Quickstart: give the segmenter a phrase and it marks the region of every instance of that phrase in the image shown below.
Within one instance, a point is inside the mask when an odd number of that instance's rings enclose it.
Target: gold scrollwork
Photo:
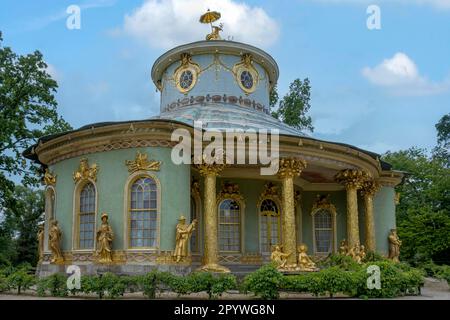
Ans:
[[[96,181],[97,177],[97,173],[99,169],[98,165],[94,163],[93,165],[89,166],[88,159],[83,157],[80,161],[79,169],[73,173],[73,179],[75,183],[76,183],[81,180],[90,179],[94,181]]]
[[[45,185],[49,186],[52,185],[54,186],[56,183],[56,181],[57,175],[50,172],[48,168],[46,168],[45,171],[43,179]]]
[[[239,185],[233,183],[227,182],[222,183],[222,188],[217,198],[217,202],[221,202],[222,200],[227,198],[232,199],[238,202],[243,200],[244,199],[239,189]]]
[[[200,66],[196,63],[192,61],[192,57],[187,53],[183,53],[181,56],[181,63],[179,67],[174,71],[174,78],[177,89],[182,93],[186,94],[194,87],[196,83],[201,70]]]
[[[235,77],[236,81],[242,90],[247,94],[253,93],[255,91],[259,81],[259,73],[253,65],[252,56],[246,53],[242,57],[241,62],[234,65],[232,70]]]
[[[148,155],[139,151],[138,151],[136,155],[135,160],[126,160],[125,163],[128,167],[129,174],[130,173],[134,173],[134,172],[142,170],[147,171],[159,171],[160,169],[161,161],[152,160],[148,160]]]
[[[336,208],[335,207],[330,201],[330,195],[320,195],[318,194],[312,208],[311,215],[313,215],[319,211],[320,210],[326,210],[330,212],[335,215],[337,214]]]

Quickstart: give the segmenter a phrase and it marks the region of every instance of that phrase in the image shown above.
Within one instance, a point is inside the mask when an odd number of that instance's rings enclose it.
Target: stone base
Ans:
[[[81,271],[81,275],[97,275],[109,272],[119,275],[143,275],[155,269],[161,271],[183,276],[188,274],[195,270],[198,266],[176,265],[151,265],[129,264],[120,264],[122,265],[114,264],[109,265],[99,264],[78,264]],[[45,277],[57,273],[66,273],[66,268],[70,265],[42,264],[37,265],[36,275],[39,277]]]

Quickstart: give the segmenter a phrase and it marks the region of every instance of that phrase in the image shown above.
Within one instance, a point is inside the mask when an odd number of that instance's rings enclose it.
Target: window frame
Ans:
[[[124,191],[124,205],[123,226],[125,231],[124,234],[124,246],[125,250],[130,251],[143,251],[158,252],[160,248],[161,226],[160,228],[161,218],[161,185],[159,180],[156,175],[147,171],[139,170],[130,175],[127,180],[125,184]],[[131,247],[131,217],[130,213],[131,209],[131,188],[135,182],[143,178],[149,178],[153,180],[156,185],[156,229],[155,246],[151,247]]]
[[[244,240],[245,239],[244,232],[245,228],[244,227],[244,220],[243,218],[245,210],[245,204],[241,199],[239,195],[234,196],[226,195],[228,196],[218,197],[216,209],[217,207],[217,237],[218,251],[219,255],[240,254],[245,253]],[[239,243],[240,247],[238,251],[225,250],[220,250],[220,224],[221,226],[220,219],[220,207],[223,202],[228,200],[236,202],[239,206]]]
[[[258,221],[258,229],[260,252],[263,255],[267,256],[271,254],[271,249],[270,247],[268,252],[264,252],[263,249],[262,227],[262,214],[261,207],[264,201],[266,200],[270,200],[274,202],[277,207],[278,211],[278,222],[279,244],[282,245],[282,238],[283,240],[282,231],[282,222],[281,218],[282,214],[282,208],[280,200],[277,197],[273,196],[267,196],[263,198],[257,203]]]
[[[97,246],[96,235],[98,208],[98,190],[96,182],[89,178],[80,180],[76,185],[74,191],[74,198],[73,196],[74,205],[72,235],[72,251],[79,252],[95,252]],[[80,238],[79,239],[80,225],[80,218],[81,214],[80,209],[81,193],[85,186],[89,183],[93,185],[95,193],[94,218],[93,243],[93,248],[80,248],[79,244]]]
[[[54,186],[50,185],[46,187],[45,192],[45,208],[44,213],[45,211],[44,226],[44,253],[50,253],[50,249],[48,245],[48,236],[50,223],[52,218],[56,218],[56,191]],[[53,199],[50,198],[53,196]]]
[[[337,253],[337,246],[336,217],[337,213],[335,207],[332,205],[326,207],[322,206],[315,207],[311,212],[312,224],[312,238],[314,255],[321,256],[325,256],[331,253]],[[330,214],[331,218],[331,242],[332,240],[331,248],[331,252],[317,252],[316,235],[315,215],[322,211],[326,211]]]

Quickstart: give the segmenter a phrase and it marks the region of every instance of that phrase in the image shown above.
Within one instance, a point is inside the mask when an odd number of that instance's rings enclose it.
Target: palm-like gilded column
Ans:
[[[359,232],[358,215],[358,211],[357,190],[361,188],[367,176],[363,171],[359,170],[346,169],[341,171],[336,174],[335,179],[337,182],[342,184],[345,186],[347,193],[347,234],[348,244],[349,248],[353,248],[356,244],[360,244]]]
[[[295,267],[297,263],[296,254],[296,232],[295,211],[294,188],[294,178],[300,175],[302,171],[306,166],[306,162],[304,160],[297,158],[285,158],[281,159],[280,158],[278,175],[282,182],[282,205],[283,209],[282,220],[282,229],[283,249],[284,253],[290,254],[287,258],[286,268],[291,268]]]
[[[224,164],[203,164],[205,163],[196,165],[200,173],[204,178],[204,219],[205,241],[203,265],[200,269],[204,271],[215,272],[229,272],[231,271],[227,268],[218,264],[218,242],[217,244],[218,234],[217,207],[216,202],[216,177],[224,168]]]
[[[366,246],[366,250],[374,252],[376,249],[375,231],[374,218],[374,210],[373,199],[375,195],[378,191],[380,187],[378,183],[373,180],[368,180],[363,183],[362,189],[362,194],[364,198],[365,210],[365,224]]]

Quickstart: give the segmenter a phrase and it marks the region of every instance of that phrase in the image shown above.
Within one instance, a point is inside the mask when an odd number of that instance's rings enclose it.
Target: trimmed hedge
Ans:
[[[296,275],[284,275],[278,271],[274,265],[269,264],[246,276],[239,287],[240,291],[246,294],[251,293],[263,299],[278,299],[281,292],[311,293],[317,297],[322,296],[334,297],[338,294],[344,294],[351,297],[370,298],[387,298],[409,294],[420,294],[420,288],[423,284],[424,271],[412,268],[406,264],[396,263],[372,256],[369,260],[375,260],[361,265],[357,264],[349,257],[334,255],[321,262],[321,266],[328,266],[318,272],[307,272]],[[63,274],[54,274],[45,278],[37,279],[25,268],[14,269],[7,268],[0,271],[0,291],[17,290],[18,294],[36,284],[36,290],[39,296],[48,295],[62,297],[79,293],[94,294],[100,299],[104,298],[113,299],[121,297],[127,292],[142,292],[147,298],[152,299],[156,298],[157,293],[166,290],[174,291],[179,296],[195,293],[204,292],[208,294],[209,299],[215,299],[221,296],[224,292],[238,288],[236,277],[230,274],[219,275],[201,272],[195,272],[185,276],[179,276],[166,272],[154,270],[142,276],[120,276],[110,273],[81,277],[81,289],[67,290],[67,276]],[[368,275],[367,268],[371,265],[377,265],[380,269],[381,289],[369,289],[367,283]],[[450,267],[439,269],[443,276],[450,276]],[[438,272],[434,266],[434,273]]]
[[[316,296],[327,296],[332,297],[340,293],[351,297],[372,298],[389,298],[409,294],[420,294],[420,287],[423,286],[423,274],[420,270],[414,269],[402,264],[397,264],[387,260],[370,262],[362,265],[353,265],[344,257],[342,257],[343,264],[329,267],[318,272],[307,272],[297,275],[290,275],[284,276],[273,266],[269,265],[263,267],[254,273],[245,278],[243,292],[250,292],[259,297],[265,299],[278,299],[280,291],[294,292],[299,293],[310,293]],[[371,275],[367,273],[367,268],[371,265],[377,265],[380,269],[380,273],[381,289],[368,289],[367,280]],[[339,259],[335,257],[330,258],[329,264],[332,265]]]

